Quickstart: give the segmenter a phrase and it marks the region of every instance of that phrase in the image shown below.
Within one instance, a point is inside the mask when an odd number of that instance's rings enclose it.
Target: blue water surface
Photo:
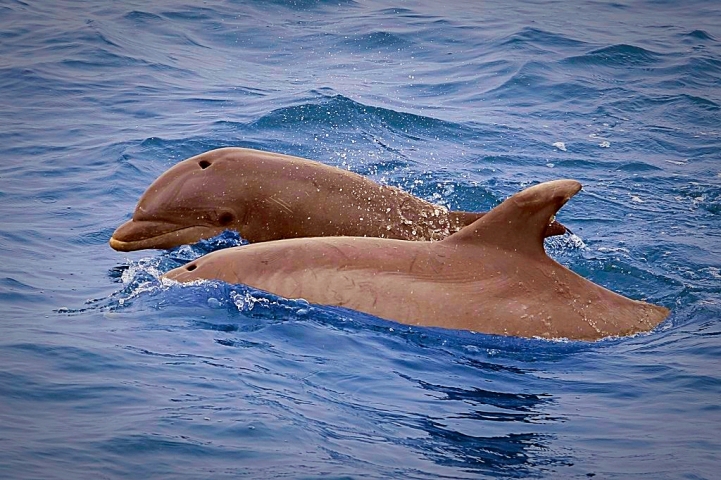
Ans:
[[[0,477],[17,479],[180,478],[586,478],[711,479],[719,476],[721,441],[721,5],[716,1],[413,1],[346,0],[155,2],[37,1],[7,0],[0,4],[0,404]],[[585,187],[558,216],[576,235],[547,242],[548,253],[578,273],[619,293],[671,307],[671,318],[650,334],[590,343],[520,339],[401,325],[350,311],[282,299],[240,285],[213,284],[162,286],[158,274],[213,249],[242,243],[234,233],[171,251],[114,252],[106,243],[114,229],[129,217],[139,196],[158,175],[184,158],[221,146],[244,146],[302,156],[358,172],[452,208],[484,211],[529,184],[559,178],[577,178]]]

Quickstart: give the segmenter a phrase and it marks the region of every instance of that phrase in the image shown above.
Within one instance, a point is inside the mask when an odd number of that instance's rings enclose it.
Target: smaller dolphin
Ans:
[[[418,198],[397,188],[380,185],[358,174],[298,157],[243,148],[223,148],[204,153],[178,163],[155,180],[141,197],[131,220],[117,228],[109,242],[113,250],[128,251],[151,248],[165,249],[213,237],[227,230],[234,230],[251,243],[288,238],[328,236],[366,236],[412,240],[440,240],[479,218],[483,213],[451,211]],[[545,231],[546,236],[563,234],[567,231],[560,223],[552,222]]]
[[[482,217],[444,240],[435,242],[411,242],[393,239],[344,237],[290,239],[226,249],[209,254],[167,273],[164,277],[184,283],[206,278],[232,283],[241,283],[288,298],[303,298],[312,303],[345,307],[406,324],[440,327],[514,336],[594,340],[610,336],[622,336],[651,330],[669,315],[668,309],[619,295],[589,281],[551,259],[543,248],[544,231],[557,211],[582,188],[579,182],[571,180],[558,180],[533,186],[514,195]]]

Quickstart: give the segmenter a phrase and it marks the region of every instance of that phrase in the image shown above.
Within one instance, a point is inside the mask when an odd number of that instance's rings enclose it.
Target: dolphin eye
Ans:
[[[193,264],[189,265],[186,268],[187,271],[192,271],[196,269],[197,267],[197,265]]]
[[[222,226],[226,226],[232,223],[234,219],[234,215],[230,212],[226,211],[220,214],[218,218],[218,223]]]
[[[200,160],[198,163],[198,165],[202,168],[200,169],[205,169],[209,167],[211,164],[209,161],[205,160]]]

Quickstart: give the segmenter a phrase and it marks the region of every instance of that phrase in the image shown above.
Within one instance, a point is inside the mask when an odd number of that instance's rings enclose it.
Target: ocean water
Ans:
[[[6,0],[0,6],[0,477],[16,479],[179,478],[588,478],[711,479],[719,476],[721,439],[721,5],[713,1],[528,2],[295,0],[283,1],[28,2]],[[161,286],[157,274],[208,251],[242,243],[234,233],[171,251],[115,252],[106,244],[113,230],[130,215],[140,194],[162,172],[184,158],[221,146],[244,146],[303,156],[355,171],[454,209],[486,210],[529,184],[559,178],[577,178],[585,187],[558,215],[576,234],[546,243],[550,254],[573,270],[620,293],[671,307],[672,316],[651,334],[591,343],[510,338],[401,325],[345,310],[286,300],[238,285]]]

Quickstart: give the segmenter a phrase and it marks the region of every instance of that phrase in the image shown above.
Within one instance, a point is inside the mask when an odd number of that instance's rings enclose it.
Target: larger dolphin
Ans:
[[[178,163],[156,179],[141,197],[131,220],[118,227],[109,242],[113,249],[127,251],[149,248],[168,248],[212,237],[228,229],[237,231],[248,241],[257,242],[289,238],[327,236],[366,236],[412,240],[440,240],[479,218],[483,213],[456,212],[429,203],[397,188],[380,185],[358,174],[298,157],[243,148],[223,148],[204,153]],[[554,222],[546,230],[546,236],[566,233],[565,227]]]
[[[303,298],[313,303],[346,307],[405,324],[433,326],[515,336],[593,340],[611,336],[621,336],[651,330],[669,314],[666,308],[627,298],[592,283],[549,258],[543,246],[544,232],[552,217],[582,186],[574,180],[558,180],[533,186],[516,194],[458,233],[438,242],[412,242],[390,239],[346,237],[292,239],[233,248],[212,253],[167,273],[166,278],[182,282],[206,279],[245,284],[288,298]]]

